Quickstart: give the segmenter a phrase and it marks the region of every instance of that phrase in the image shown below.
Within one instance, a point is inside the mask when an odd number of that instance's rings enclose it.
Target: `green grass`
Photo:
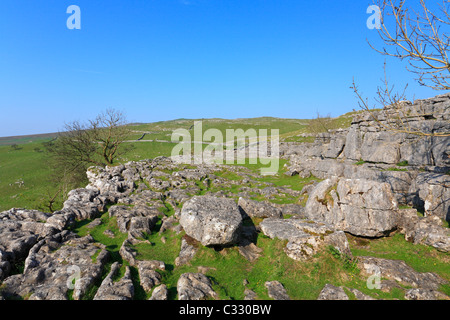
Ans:
[[[450,254],[441,252],[431,247],[423,245],[410,243],[405,240],[403,235],[396,233],[393,237],[376,239],[370,241],[348,236],[352,252],[356,256],[369,256],[387,259],[402,260],[412,268],[419,272],[433,272],[450,282]],[[446,295],[450,295],[450,285],[443,285],[441,289]]]
[[[409,164],[407,160],[403,160],[405,161],[402,161],[398,163],[397,162],[397,166],[408,166]]]
[[[8,210],[13,207],[20,207],[30,209],[35,209],[39,208],[43,197],[50,193],[56,192],[56,188],[52,185],[48,183],[48,178],[51,173],[51,169],[47,164],[46,153],[34,151],[37,147],[42,149],[42,145],[39,141],[20,145],[20,149],[14,150],[9,146],[0,146],[0,211]],[[23,181],[23,186],[19,185],[18,181]]]
[[[168,239],[164,245],[160,240],[160,236],[156,232],[148,237],[152,244],[141,244],[134,246],[138,253],[138,259],[157,259],[166,262],[166,271],[162,271],[163,281],[169,288],[171,299],[176,299],[176,284],[180,275],[186,272],[198,272],[198,265],[209,268],[206,274],[213,283],[213,287],[221,299],[234,300],[240,300],[244,298],[244,278],[249,282],[247,287],[257,293],[259,299],[269,299],[265,285],[266,281],[280,281],[284,286],[292,299],[301,300],[309,300],[317,298],[324,285],[328,283],[349,288],[354,288],[377,299],[404,299],[402,290],[394,289],[390,292],[367,288],[366,277],[361,275],[360,271],[356,266],[357,257],[363,255],[379,256],[384,258],[405,260],[408,265],[421,272],[435,272],[449,280],[448,256],[428,247],[413,245],[407,242],[399,235],[373,242],[369,248],[363,249],[358,248],[352,242],[352,248],[355,258],[350,260],[337,254],[328,248],[322,251],[307,261],[296,261],[288,257],[283,251],[287,241],[273,240],[261,234],[257,237],[257,246],[263,250],[259,259],[252,263],[244,259],[239,253],[237,247],[226,248],[219,251],[199,245],[197,253],[188,265],[178,267],[173,264],[178,253],[183,233],[176,235],[171,231],[166,231],[163,235]],[[448,295],[449,286],[444,286],[440,289]],[[348,296],[355,297],[347,290]],[[427,259],[420,259],[423,255]]]
[[[249,283],[248,287],[256,292],[260,299],[270,299],[267,295],[267,290],[264,285],[266,281],[278,280],[282,282],[293,299],[316,299],[320,291],[327,282],[339,282],[335,275],[345,271],[338,260],[325,253],[314,260],[321,266],[315,266],[313,262],[300,262],[290,259],[283,251],[286,241],[273,240],[259,236],[257,245],[264,250],[262,255],[256,262],[252,263],[246,260],[240,254],[237,247],[225,248],[220,251],[199,245],[197,253],[188,265],[178,267],[173,263],[178,254],[181,243],[181,235],[175,235],[172,231],[167,231],[163,234],[167,239],[164,245],[160,240],[159,235],[155,233],[149,236],[152,245],[144,243],[134,246],[138,253],[137,259],[155,259],[165,261],[167,270],[161,272],[163,279],[169,290],[171,299],[176,299],[176,284],[181,274],[187,272],[198,272],[198,265],[209,268],[207,275],[213,283],[213,287],[221,299],[234,300],[242,300],[244,296],[244,288],[243,282],[245,278]],[[309,273],[316,269],[316,273],[311,277]]]
[[[387,169],[385,170],[387,171],[395,171],[400,172],[398,171],[402,172],[406,172],[409,170],[405,168],[400,168],[392,167]]]

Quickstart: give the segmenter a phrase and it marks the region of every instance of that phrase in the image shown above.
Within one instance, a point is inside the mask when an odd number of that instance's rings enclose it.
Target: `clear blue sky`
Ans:
[[[337,116],[358,107],[350,85],[354,76],[365,95],[373,97],[383,73],[382,67],[385,58],[371,49],[365,39],[379,43],[377,32],[366,27],[368,0],[107,0],[0,0],[0,136],[53,132],[62,129],[64,122],[90,119],[108,107],[124,111],[131,122],[150,122],[180,118],[235,118],[265,116],[296,118],[313,118],[317,112]],[[392,58],[387,60],[389,77],[399,88],[409,82],[409,97],[426,98],[439,93],[417,85],[402,63]],[[67,7],[73,4],[81,8],[81,30],[70,30],[66,27]]]

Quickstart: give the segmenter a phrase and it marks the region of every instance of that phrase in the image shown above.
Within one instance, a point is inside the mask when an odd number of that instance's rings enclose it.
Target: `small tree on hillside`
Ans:
[[[59,133],[57,139],[50,142],[45,145],[47,151],[49,155],[49,164],[52,168],[54,173],[51,180],[58,185],[57,193],[65,195],[67,191],[74,187],[78,187],[83,183],[87,182],[86,171],[89,166],[100,166],[113,165],[119,156],[130,149],[130,146],[125,146],[124,142],[129,138],[131,131],[127,124],[125,116],[121,112],[111,109],[109,109],[97,116],[94,120],[90,120],[84,124],[77,121],[70,122],[65,124],[64,131]],[[48,207],[51,211],[56,197],[49,194]]]

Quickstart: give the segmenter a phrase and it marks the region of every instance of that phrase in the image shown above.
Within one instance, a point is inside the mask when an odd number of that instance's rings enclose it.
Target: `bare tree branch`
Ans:
[[[416,11],[406,6],[406,0],[375,0],[374,3],[380,8],[381,14],[381,26],[378,33],[385,45],[382,49],[377,49],[369,41],[369,45],[376,51],[384,55],[398,58],[402,60],[407,59],[410,67],[407,69],[417,75],[417,81],[422,85],[438,90],[450,90],[450,64],[448,54],[450,46],[450,36],[448,28],[450,24],[450,0],[445,0],[438,6],[439,10],[431,11],[425,0],[419,0],[419,10]]]

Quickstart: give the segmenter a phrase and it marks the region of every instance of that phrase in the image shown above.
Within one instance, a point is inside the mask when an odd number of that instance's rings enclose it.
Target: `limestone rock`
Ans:
[[[342,231],[336,231],[330,226],[324,223],[298,219],[279,219],[267,218],[260,223],[261,231],[267,236],[271,238],[277,238],[281,240],[288,240],[285,250],[286,254],[293,259],[298,260],[304,260],[309,258],[326,246],[331,245],[344,255],[352,259],[352,256],[346,236]]]
[[[160,261],[152,260],[146,261],[138,261],[137,263],[140,281],[141,284],[144,290],[148,292],[154,287],[162,283],[161,282],[162,276],[155,270],[157,269],[161,270],[165,270],[165,266],[164,262]]]
[[[29,210],[12,208],[13,209],[0,213],[0,280],[6,277],[10,271],[11,265],[25,260],[31,248],[40,241],[56,234],[60,231],[52,225],[45,222],[51,215],[35,210]]]
[[[316,300],[349,300],[349,298],[343,289],[344,288],[334,286],[330,284],[326,284],[320,293],[318,299]]]
[[[130,266],[134,266],[137,265],[136,255],[137,255],[133,248],[132,249],[132,244],[130,240],[128,239],[126,239],[123,243],[119,251],[119,253],[123,259],[129,262]]]
[[[244,213],[250,217],[267,218],[283,218],[283,215],[281,209],[266,203],[253,200],[247,199],[240,197],[238,201],[238,206],[242,209]]]
[[[442,226],[442,220],[436,216],[419,217],[416,209],[407,209],[403,210],[400,210],[400,216],[399,229],[401,233],[405,235],[405,239],[416,244],[420,243],[431,246],[443,252],[450,252],[450,229]]]
[[[168,290],[166,285],[165,284],[161,284],[153,290],[151,297],[150,296],[149,300],[168,300]]]
[[[201,243],[205,246],[222,245],[230,245],[237,242],[240,230],[242,226],[242,218],[237,205],[232,199],[212,197],[210,196],[195,196],[184,204],[181,212],[180,223],[187,234]]]
[[[91,286],[98,280],[109,257],[104,245],[96,243],[90,235],[82,238],[78,238],[73,234],[67,231],[46,238],[39,242],[31,249],[26,261],[26,267],[23,274],[18,274],[4,278],[2,294],[6,297],[29,297],[30,300],[68,300],[69,286],[74,278],[73,299],[80,300],[86,293]],[[79,270],[79,274],[75,273]]]
[[[265,282],[265,286],[268,290],[268,294],[272,299],[277,300],[290,300],[290,298],[287,293],[286,290],[282,284],[278,281],[267,281],[269,282]]]
[[[438,291],[430,289],[416,288],[406,290],[405,297],[408,300],[450,300],[450,297]]]
[[[389,184],[363,179],[344,179],[333,178],[325,180],[318,184],[310,194],[305,209],[306,214],[308,218],[319,221],[323,221],[337,229],[345,231],[358,236],[375,237],[385,236],[397,228],[399,218],[398,211],[398,204],[392,192]]]
[[[213,290],[211,282],[206,276],[201,273],[183,273],[180,277],[177,283],[177,287],[178,297],[179,300],[204,300],[210,298],[217,298],[217,293]]]
[[[198,250],[196,246],[192,244],[189,244],[187,240],[186,242],[186,237],[183,237],[181,243],[181,247],[179,255],[175,260],[175,264],[176,266],[180,266],[189,263],[189,262],[195,255],[197,251]],[[193,240],[189,241],[192,242],[192,241]]]
[[[99,194],[98,190],[84,188],[80,188],[70,191],[68,194],[68,199],[64,203],[62,211],[67,212],[72,212],[75,216],[77,220],[93,219],[97,216],[100,211],[99,209],[103,209],[103,205],[97,197]]]
[[[93,300],[131,300],[134,296],[134,286],[131,279],[131,273],[129,268],[127,265],[126,268],[125,275],[118,281],[114,282],[113,279],[114,275],[119,271],[120,266],[118,262],[114,262],[111,267],[111,271],[103,281],[96,294]]]
[[[403,285],[419,288],[436,290],[443,284],[448,283],[446,281],[436,274],[429,272],[421,273],[414,270],[403,261],[399,260],[393,260],[370,257],[358,257],[358,265],[363,273],[370,275],[377,273],[383,278],[397,281],[398,282]]]

